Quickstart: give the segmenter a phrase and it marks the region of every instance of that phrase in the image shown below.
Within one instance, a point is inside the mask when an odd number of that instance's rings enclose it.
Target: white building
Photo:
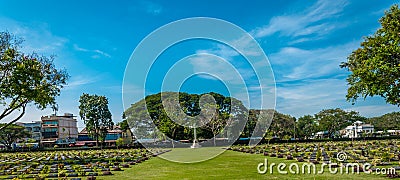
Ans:
[[[387,133],[391,136],[396,136],[400,135],[400,130],[387,130]]]
[[[360,121],[356,121],[351,125],[346,127],[342,132],[343,132],[343,136],[341,137],[350,138],[355,138],[362,137],[363,132],[364,133],[366,134],[370,134],[374,133],[374,126],[370,124],[364,124],[364,123]]]

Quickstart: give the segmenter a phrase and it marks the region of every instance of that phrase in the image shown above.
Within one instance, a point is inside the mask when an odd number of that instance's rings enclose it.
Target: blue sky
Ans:
[[[116,122],[120,121],[123,109],[122,100],[122,84],[126,65],[133,51],[140,41],[153,31],[166,24],[183,18],[198,17],[209,17],[222,19],[233,23],[250,33],[260,45],[268,57],[273,70],[276,82],[276,108],[279,112],[290,114],[296,117],[316,113],[323,109],[339,107],[348,110],[355,110],[368,117],[377,116],[394,111],[398,111],[398,107],[386,104],[382,98],[376,97],[358,101],[354,106],[345,100],[347,71],[339,68],[339,64],[344,61],[351,51],[358,48],[363,36],[372,34],[380,26],[378,20],[394,1],[348,1],[344,0],[326,1],[262,1],[234,3],[230,1],[200,1],[196,2],[180,1],[121,1],[117,3],[109,1],[20,1],[0,1],[0,31],[6,30],[25,39],[23,50],[27,52],[35,52],[46,55],[57,55],[55,62],[57,67],[66,69],[70,75],[69,85],[62,90],[61,96],[57,98],[59,105],[59,113],[70,112],[78,115],[78,98],[83,93],[104,95],[109,98],[111,111]],[[242,74],[251,71],[232,50],[217,43],[196,40],[179,44],[162,54],[158,60],[158,66],[150,73],[146,88],[146,93],[157,93],[160,89],[160,83],[168,68],[183,57],[197,52],[206,52],[228,59]],[[200,93],[214,91],[227,95],[228,91],[222,82],[203,76],[195,76],[186,80],[180,90],[193,93]],[[229,74],[223,67],[219,67],[215,62],[200,59],[192,62],[192,67],[188,67],[188,71],[202,68]],[[40,111],[31,106],[22,121],[39,120],[41,115],[47,115],[52,113],[50,109]],[[131,98],[132,103],[140,99]],[[133,89],[132,93],[141,91]],[[81,121],[78,126],[83,126]],[[256,95],[251,97],[257,99]]]

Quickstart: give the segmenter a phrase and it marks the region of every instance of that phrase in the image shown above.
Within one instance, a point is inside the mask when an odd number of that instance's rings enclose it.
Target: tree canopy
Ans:
[[[364,40],[361,44],[361,47],[352,52],[347,58],[347,62],[343,62],[340,66],[343,68],[347,68],[351,73],[347,79],[349,86],[346,98],[354,104],[357,99],[361,96],[365,99],[368,96],[374,96],[376,95],[385,98],[386,102],[395,105],[400,106],[400,10],[397,4],[391,7],[379,21],[382,26],[372,35],[364,38]]]
[[[282,139],[286,136],[286,137],[291,136],[289,137],[294,137],[295,131],[295,123],[296,119],[293,117],[289,115],[280,113],[275,111],[273,119],[268,131],[271,131],[273,135],[273,136],[278,137]]]
[[[10,124],[15,122],[22,118],[25,113],[26,106],[30,103],[33,103],[38,109],[43,109],[49,106],[56,109],[56,103],[55,99],[60,93],[61,88],[65,85],[68,78],[68,75],[65,70],[60,70],[56,69],[53,63],[53,57],[40,56],[35,53],[30,54],[26,54],[18,50],[22,40],[7,32],[0,32],[0,103],[3,107],[3,111],[0,114],[0,121],[18,111],[18,116],[5,126],[0,127],[0,130],[4,129]]]
[[[16,141],[30,136],[29,132],[25,130],[25,127],[13,124],[9,125],[6,128],[5,126],[8,124],[0,124],[0,127],[5,127],[1,132],[0,130],[0,143],[4,144],[8,149],[12,149],[12,144],[18,142]]]
[[[329,137],[333,138],[335,137],[335,133],[341,130],[350,125],[354,122],[360,120],[364,122],[365,118],[361,117],[358,112],[352,111],[348,112],[338,108],[335,109],[327,109],[323,110],[316,114],[315,113],[315,118],[317,119],[319,124],[318,128],[320,131],[324,131],[324,130],[328,131]]]
[[[129,130],[129,126],[126,120],[124,120],[122,121],[118,123],[117,122],[117,126],[120,126],[120,128],[122,131],[126,131]]]
[[[112,129],[114,124],[112,120],[112,115],[108,107],[108,99],[104,96],[94,95],[90,95],[85,93],[80,96],[80,103],[79,107],[80,111],[79,113],[82,120],[84,120],[87,132],[96,139],[97,146],[100,139],[102,143],[102,145],[105,140],[108,130]]]
[[[308,115],[306,115],[299,118],[296,123],[296,133],[299,138],[303,138],[306,139],[312,136],[312,134],[316,132],[317,130],[318,125],[317,124],[317,120],[313,117],[315,116]]]
[[[366,120],[366,122],[371,124],[374,125],[375,129],[376,130],[380,131],[391,130],[399,130],[400,128],[400,112],[391,112],[393,113],[388,113],[384,115],[377,117],[370,118]]]
[[[218,134],[223,134],[226,136],[230,133],[235,134],[239,134],[239,132],[231,132],[225,127],[233,124],[237,125],[242,123],[244,127],[244,121],[240,121],[240,119],[245,118],[247,119],[247,110],[240,101],[230,97],[226,97],[217,93],[207,93],[207,95],[211,95],[215,100],[215,104],[209,103],[203,104],[203,108],[213,106],[209,109],[215,109],[215,116],[211,119],[202,119],[201,111],[202,109],[199,103],[200,99],[204,94],[195,94],[168,92],[164,92],[147,96],[145,98],[134,104],[124,112],[129,125],[133,128],[135,135],[141,137],[150,137],[153,132],[152,129],[156,126],[158,130],[168,137],[175,140],[186,139],[193,139],[193,128],[190,127],[193,120],[197,117],[198,119],[197,133],[198,137],[208,139],[215,137]],[[165,102],[174,102],[176,97],[178,97],[179,107],[185,114],[181,114],[175,110],[172,106],[171,111],[163,105],[162,100]],[[166,109],[171,112],[167,114]],[[228,122],[229,118],[232,121]],[[207,113],[213,113],[212,111]]]

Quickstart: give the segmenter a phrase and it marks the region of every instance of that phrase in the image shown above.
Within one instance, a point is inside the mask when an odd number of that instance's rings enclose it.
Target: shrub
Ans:
[[[104,171],[103,170],[102,175],[114,175],[109,171]]]

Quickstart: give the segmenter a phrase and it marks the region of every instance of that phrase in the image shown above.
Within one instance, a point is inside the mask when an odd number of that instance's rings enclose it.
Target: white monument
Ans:
[[[200,148],[201,146],[198,141],[197,138],[196,132],[196,128],[194,125],[193,129],[194,127],[194,138],[193,143],[191,147],[192,148]]]

